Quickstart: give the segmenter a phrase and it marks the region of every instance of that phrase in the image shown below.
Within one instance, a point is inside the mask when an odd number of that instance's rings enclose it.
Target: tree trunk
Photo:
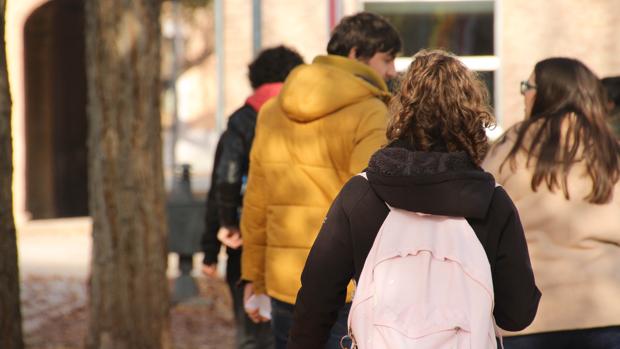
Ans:
[[[86,47],[89,129],[89,202],[93,223],[93,254],[91,268],[89,334],[87,340],[87,348],[116,349],[147,349],[170,348],[169,315],[169,296],[166,275],[166,241],[160,109],[160,2],[156,0],[87,0],[85,9],[86,21]]]
[[[20,304],[20,296],[16,233],[13,216],[12,191],[12,175],[13,171],[12,162],[11,119],[11,102],[6,61],[5,30],[5,18],[6,0],[0,0],[0,348],[12,349],[23,348],[22,327]]]

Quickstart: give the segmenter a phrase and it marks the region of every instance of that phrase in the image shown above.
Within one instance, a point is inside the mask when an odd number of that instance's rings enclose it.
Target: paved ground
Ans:
[[[90,222],[87,218],[31,222],[18,230],[18,245],[20,264],[21,290],[24,336],[28,349],[72,349],[83,348],[88,316],[86,304],[87,300],[85,281],[88,274],[91,242],[89,228]],[[178,349],[233,349],[234,329],[229,295],[225,282],[219,279],[208,279],[194,273],[200,292],[199,296],[182,303],[173,308],[171,314],[171,322],[174,347]],[[168,274],[171,280],[178,275],[176,257],[172,254],[169,259],[169,269]],[[200,256],[196,255],[194,266],[200,266]]]

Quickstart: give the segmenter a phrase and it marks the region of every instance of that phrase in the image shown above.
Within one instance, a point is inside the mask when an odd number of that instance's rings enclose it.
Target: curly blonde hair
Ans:
[[[489,147],[485,129],[494,125],[495,119],[492,113],[486,88],[476,74],[468,69],[452,54],[439,50],[422,50],[413,56],[413,60],[401,82],[400,91],[391,100],[392,118],[388,124],[387,135],[389,141],[403,140],[419,151],[465,151],[473,162],[480,165]]]

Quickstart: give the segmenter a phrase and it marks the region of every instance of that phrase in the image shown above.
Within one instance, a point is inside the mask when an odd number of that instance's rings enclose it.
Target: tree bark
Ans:
[[[160,112],[160,2],[156,0],[87,0],[85,5],[86,25],[86,48],[89,130],[89,202],[93,223],[93,254],[91,267],[89,335],[86,342],[88,348],[115,349],[135,349],[170,348],[169,315],[169,295],[166,274],[166,232]]]
[[[0,348],[13,349],[23,348],[22,325],[20,305],[20,298],[19,275],[16,236],[13,213],[12,182],[13,169],[12,164],[11,115],[11,100],[7,70],[5,36],[5,18],[6,0],[0,0]]]

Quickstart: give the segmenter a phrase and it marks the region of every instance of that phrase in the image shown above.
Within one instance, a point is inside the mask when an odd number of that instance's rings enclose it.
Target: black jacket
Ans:
[[[216,236],[220,226],[239,227],[239,215],[243,200],[242,189],[244,179],[247,175],[249,166],[249,154],[254,136],[257,113],[251,106],[246,104],[231,115],[229,119],[226,131],[220,137],[216,150],[211,182],[211,187],[207,195],[206,226],[202,241],[204,256],[204,264],[212,264],[217,262],[217,256],[221,245]],[[241,249],[234,250],[227,248],[228,257],[227,278],[231,281],[238,279],[240,274],[240,259]]]
[[[541,294],[535,284],[524,235],[518,214],[510,198],[501,187],[495,187],[494,178],[474,164],[464,152],[445,153],[439,152],[417,152],[406,149],[406,145],[398,144],[378,151],[371,159],[367,171],[368,181],[360,176],[353,177],[343,188],[333,203],[307,260],[302,276],[302,287],[297,296],[294,321],[288,348],[322,348],[337,317],[338,310],[344,305],[347,284],[351,278],[358,280],[366,258],[378,232],[389,211],[385,203],[397,208],[429,214],[464,217],[472,227],[484,248],[491,266],[495,296],[494,316],[498,325],[505,330],[514,331],[523,329],[533,321]]]

